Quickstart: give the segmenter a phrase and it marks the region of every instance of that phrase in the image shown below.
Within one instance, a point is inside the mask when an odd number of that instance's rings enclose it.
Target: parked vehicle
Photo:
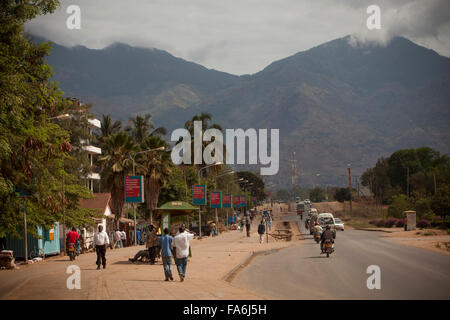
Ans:
[[[329,257],[329,255],[334,252],[333,242],[332,244],[331,240],[328,239],[324,241],[323,247],[322,249],[322,253],[326,253],[327,257],[328,259]]]
[[[337,218],[335,218],[335,224],[336,230],[340,230],[344,231],[344,223],[341,219]]]

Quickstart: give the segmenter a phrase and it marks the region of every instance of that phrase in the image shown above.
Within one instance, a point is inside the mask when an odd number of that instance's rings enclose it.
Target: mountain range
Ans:
[[[265,180],[287,188],[291,182],[291,153],[295,152],[297,175],[296,183],[302,185],[344,184],[347,165],[351,164],[354,175],[359,175],[368,167],[372,166],[379,157],[388,155],[397,149],[428,146],[445,153],[450,152],[450,59],[401,37],[393,38],[385,47],[373,43],[357,44],[352,36],[346,36],[274,62],[261,71],[251,75],[238,76],[205,68],[201,65],[178,58],[162,50],[134,47],[118,43],[97,51],[81,46],[69,48],[54,43],[47,61],[54,69],[54,78],[66,95],[93,104],[93,111],[98,117],[105,113],[124,122],[139,113],[150,113],[156,126],[165,126],[170,131],[183,126],[185,121],[201,111],[213,114],[213,121],[225,128],[280,128],[280,173]]]

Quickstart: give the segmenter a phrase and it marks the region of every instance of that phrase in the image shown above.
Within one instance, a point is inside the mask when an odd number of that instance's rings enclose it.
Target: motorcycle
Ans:
[[[328,259],[331,253],[335,251],[334,250],[333,244],[331,240],[328,239],[324,241],[323,247],[322,249],[322,253],[326,253]]]
[[[68,253],[70,260],[71,261],[75,260],[77,253],[76,255],[76,251],[75,244],[73,243],[68,243]]]

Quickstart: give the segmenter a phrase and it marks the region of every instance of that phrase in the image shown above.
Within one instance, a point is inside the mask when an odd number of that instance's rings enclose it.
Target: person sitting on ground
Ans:
[[[139,252],[132,258],[129,258],[129,261],[133,263],[139,260],[140,261],[142,262],[143,258],[149,259],[149,251],[145,249],[144,250],[137,251]]]

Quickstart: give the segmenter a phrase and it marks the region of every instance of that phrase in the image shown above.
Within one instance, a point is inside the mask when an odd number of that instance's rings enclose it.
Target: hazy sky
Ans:
[[[404,36],[419,44],[432,49],[445,56],[450,56],[450,0],[347,0],[190,0],[62,0],[60,8],[54,14],[40,17],[27,24],[27,31],[66,46],[83,45],[90,48],[102,48],[116,42],[121,42],[136,46],[162,49],[178,57],[201,64],[206,67],[235,74],[257,73],[272,62],[331,40],[354,33],[362,40],[376,40],[383,44],[396,35]],[[81,10],[81,30],[69,30],[66,26],[67,6],[77,4]],[[368,30],[366,26],[367,15],[366,10],[373,3],[381,8],[381,30]]]

